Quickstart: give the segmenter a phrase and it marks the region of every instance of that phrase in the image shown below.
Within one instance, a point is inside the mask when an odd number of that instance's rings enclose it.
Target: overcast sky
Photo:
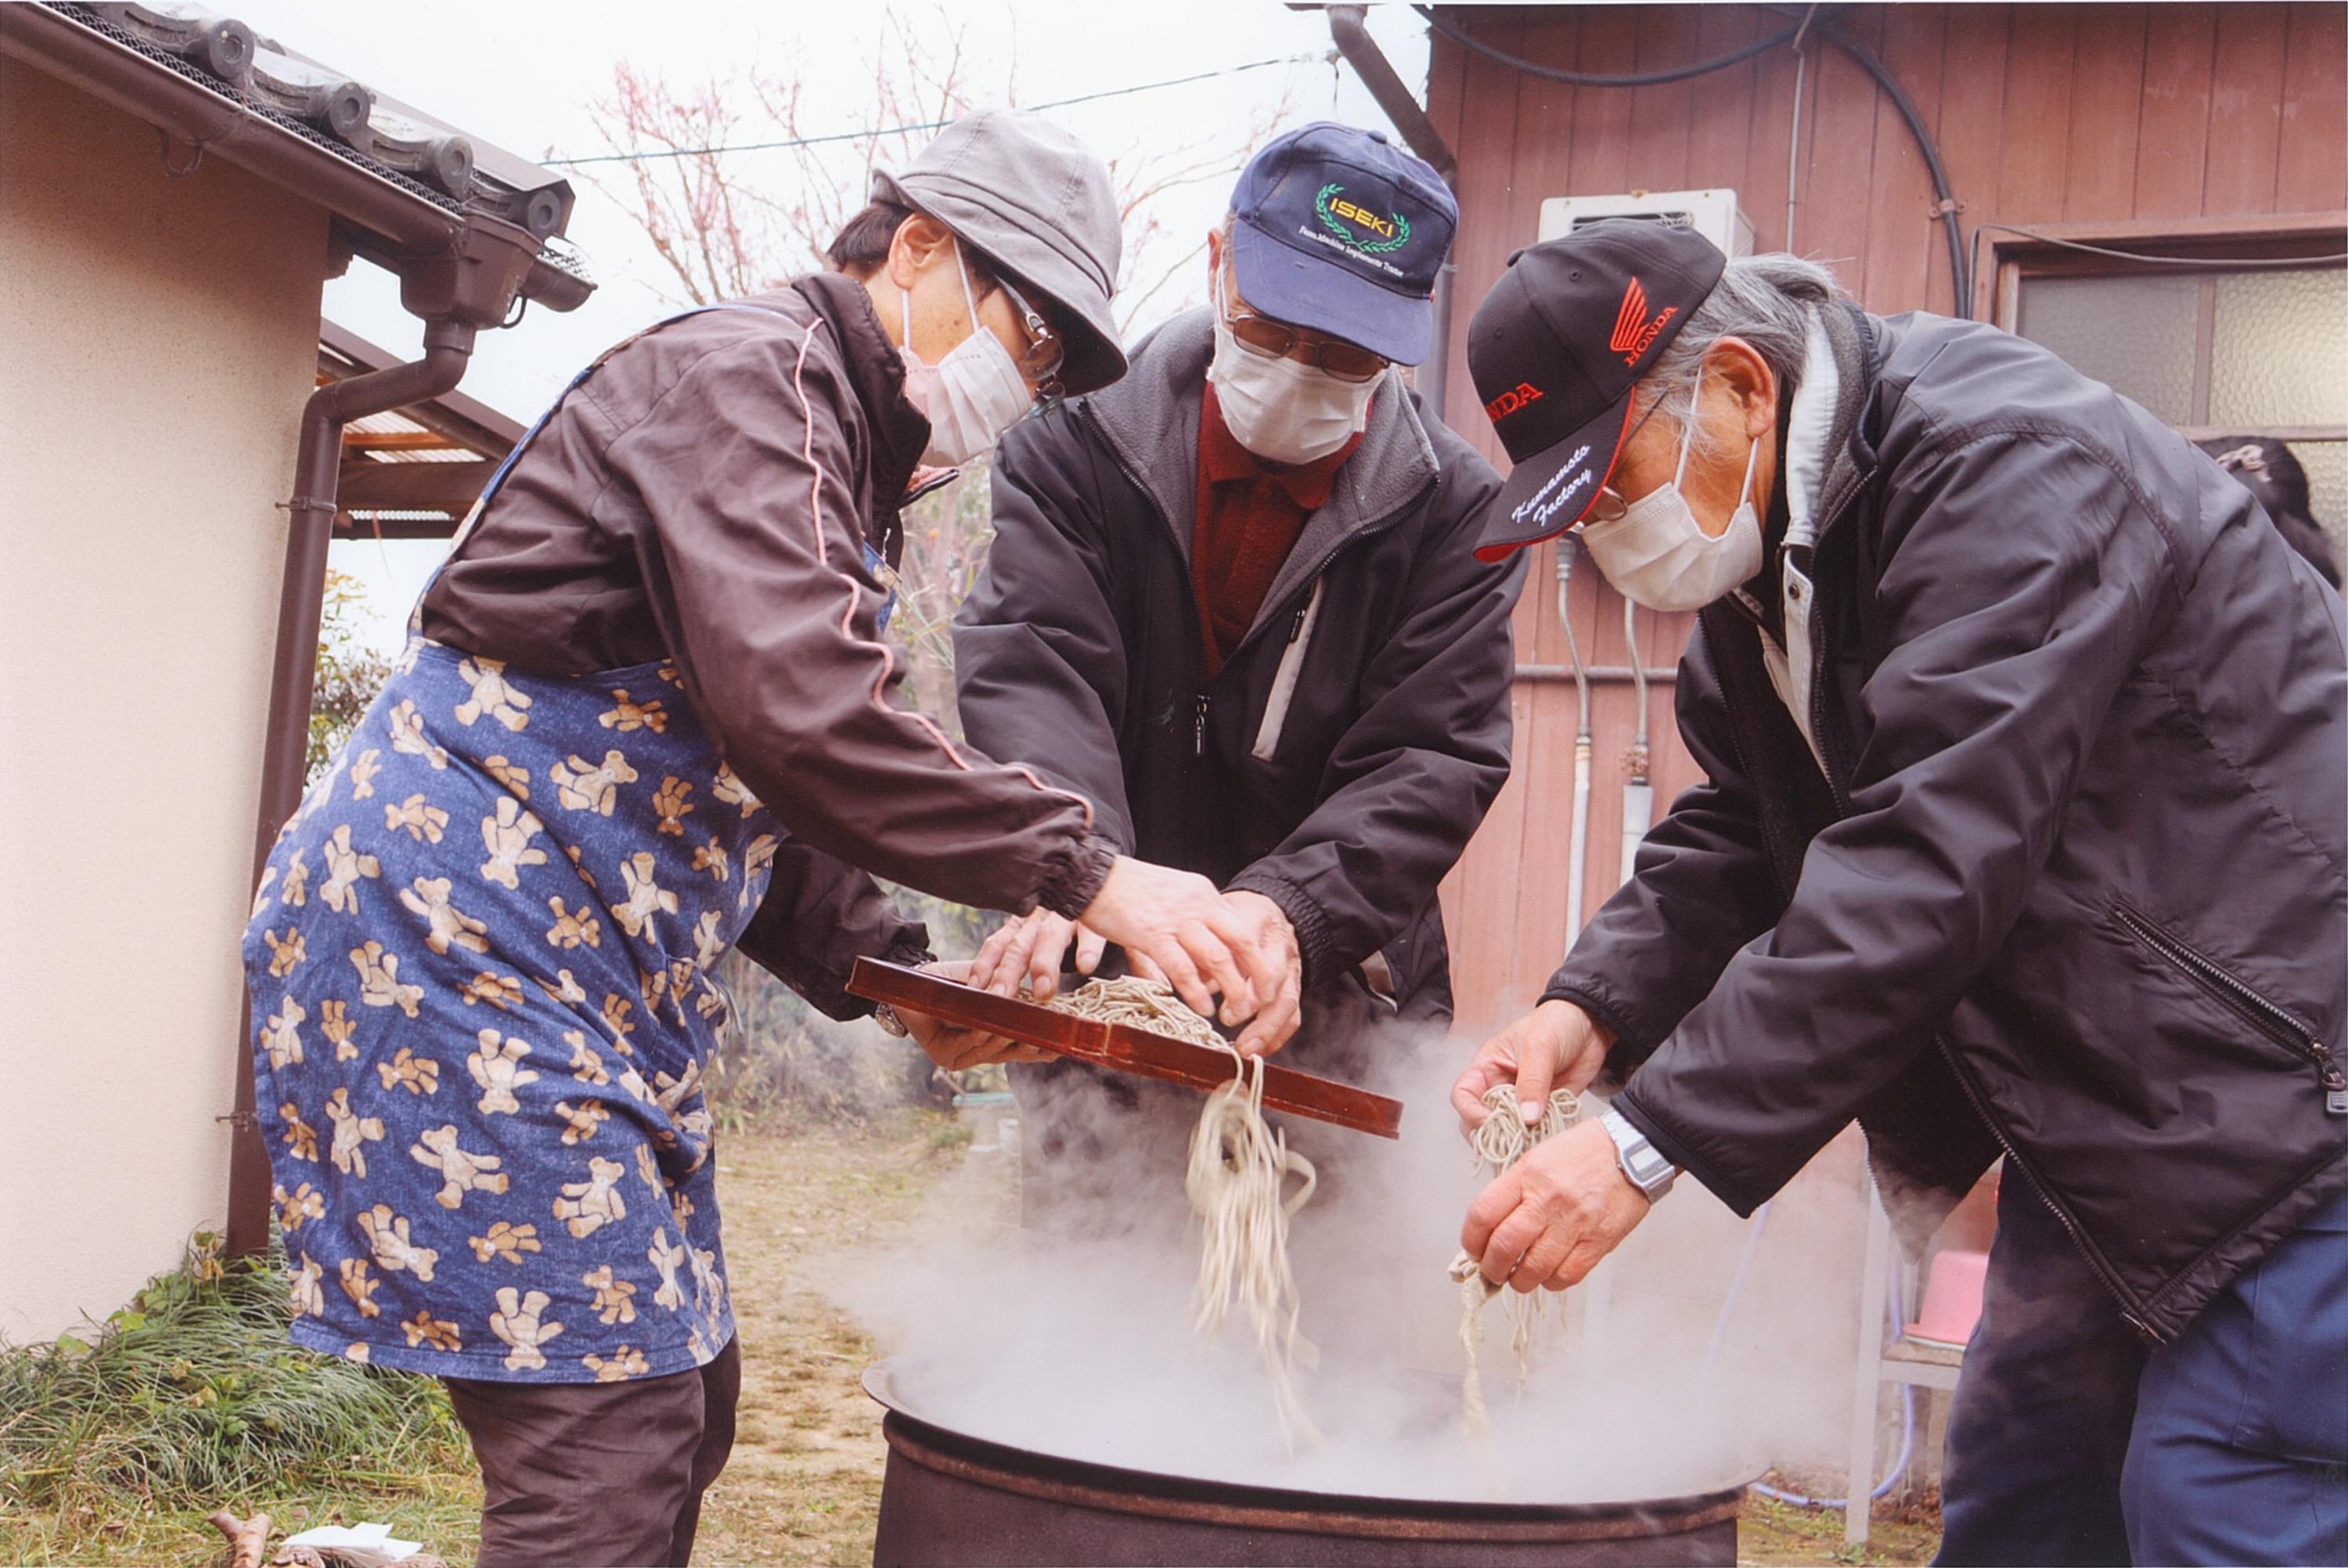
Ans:
[[[796,64],[811,87],[805,118],[812,129],[858,130],[873,124],[872,105],[856,95],[870,79],[884,13],[880,5],[735,0],[427,0],[320,5],[313,0],[213,0],[215,9],[484,140],[529,158],[607,153],[586,107],[608,92],[617,61],[680,86],[736,80],[746,67],[788,74]],[[1048,111],[1106,157],[1132,156],[1159,146],[1236,138],[1287,99],[1292,125],[1319,117],[1388,128],[1349,67],[1333,67],[1325,16],[1265,0],[1186,0],[1174,7],[1073,0],[974,0],[928,5],[914,0],[898,13],[938,42],[963,25],[979,104],[1001,100],[1006,81],[1030,105],[1295,55],[1310,59]],[[482,333],[462,389],[528,424],[582,363],[682,302],[675,282],[622,206],[574,174],[579,202],[568,230],[600,285],[588,304],[567,316],[534,307],[517,330]],[[334,564],[367,583],[377,645],[396,648],[398,625],[435,559],[434,545],[337,544]],[[420,347],[420,323],[399,308],[395,279],[362,261],[326,288],[325,314],[384,347],[411,354]],[[1371,6],[1369,27],[1406,83],[1422,90],[1427,56],[1424,24],[1402,4]],[[1204,231],[1228,203],[1230,182],[1222,178],[1168,192],[1159,209],[1170,231]],[[767,151],[737,159],[741,177],[787,183],[797,176],[791,154]],[[1202,261],[1150,304],[1154,316],[1204,300]]]

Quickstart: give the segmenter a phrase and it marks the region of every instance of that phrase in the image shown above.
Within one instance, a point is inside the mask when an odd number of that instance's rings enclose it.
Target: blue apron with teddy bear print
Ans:
[[[271,852],[242,949],[253,1006],[257,1104],[270,1146],[299,1343],[376,1364],[465,1378],[578,1383],[674,1373],[706,1363],[732,1337],[702,1073],[729,1005],[711,969],[759,907],[782,828],[726,766],[665,661],[583,676],[537,675],[417,638]],[[543,418],[489,481],[485,507]]]

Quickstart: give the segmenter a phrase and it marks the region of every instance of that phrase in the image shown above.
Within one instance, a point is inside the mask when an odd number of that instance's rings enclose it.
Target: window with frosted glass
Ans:
[[[2312,512],[2332,540],[2335,559],[2348,563],[2348,270],[2296,267],[2239,272],[2185,271],[2096,275],[2024,276],[2019,282],[2017,330],[2196,438],[2235,436],[2281,438],[2308,473]]]

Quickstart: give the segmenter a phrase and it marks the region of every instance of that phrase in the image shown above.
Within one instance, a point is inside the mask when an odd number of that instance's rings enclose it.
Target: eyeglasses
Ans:
[[[1275,359],[1295,357],[1300,347],[1310,351],[1303,359],[1337,380],[1357,384],[1374,379],[1386,369],[1390,362],[1366,349],[1338,340],[1311,335],[1276,320],[1235,308],[1224,302],[1223,321],[1242,347],[1261,356]]]
[[[1628,503],[1619,491],[1609,485],[1601,487],[1589,507],[1570,531],[1577,531],[1591,523],[1610,523],[1620,520],[1627,512]],[[1617,456],[1661,407],[1666,398],[1658,396],[1625,434],[1616,449]]]
[[[995,281],[1020,314],[1027,339],[1025,348],[1015,358],[1023,375],[1035,385],[1036,412],[1045,412],[1060,404],[1066,393],[1059,375],[1065,358],[1065,344],[1046,321],[1008,281],[998,277]]]

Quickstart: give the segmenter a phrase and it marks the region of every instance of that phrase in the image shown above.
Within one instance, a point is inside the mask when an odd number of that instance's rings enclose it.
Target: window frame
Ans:
[[[2317,260],[2348,251],[2348,211],[2333,213],[2034,224],[2040,234],[2059,240],[2182,259]],[[1991,253],[1977,288],[1976,311],[2017,336],[2023,284],[2031,278],[2177,275],[2172,268],[2070,250],[2034,236],[2002,232],[1983,225]],[[2348,442],[2348,423],[2306,425],[2214,425],[2207,423],[2217,270],[2188,272],[2201,280],[2192,407],[2199,422],[2170,426],[2191,441],[2249,434],[2286,442]]]

